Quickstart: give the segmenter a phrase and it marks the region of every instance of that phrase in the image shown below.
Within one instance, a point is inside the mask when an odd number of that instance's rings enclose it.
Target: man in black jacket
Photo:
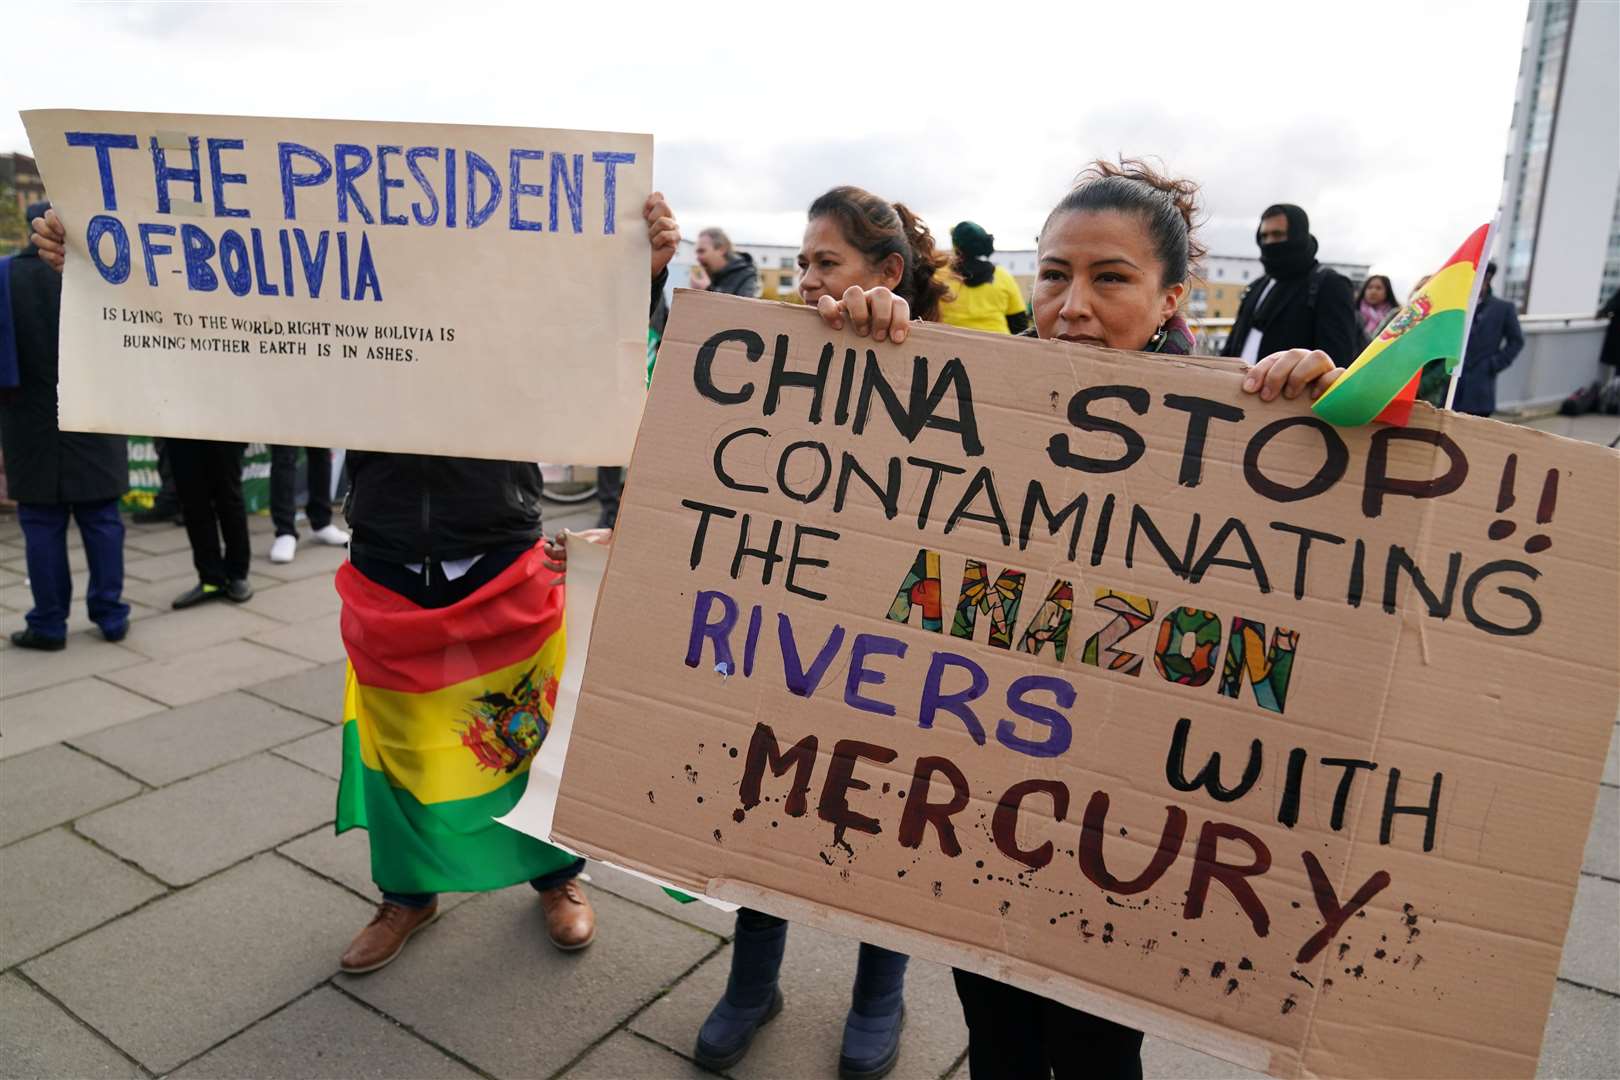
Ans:
[[[1348,279],[1317,262],[1318,241],[1310,232],[1308,214],[1293,204],[1277,204],[1265,209],[1256,236],[1265,273],[1247,287],[1222,355],[1241,358],[1251,365],[1270,353],[1297,348],[1322,350],[1340,367],[1346,367],[1360,354],[1352,290]]]
[[[18,256],[0,260],[0,317],[9,308],[11,319],[0,318],[0,354],[14,349],[17,376],[0,393],[0,432],[10,497],[17,501],[34,608],[26,615],[27,628],[10,634],[15,646],[53,651],[64,648],[73,589],[66,541],[69,518],[78,521],[89,571],[88,613],[109,642],[126,636],[130,609],[122,600],[124,528],[117,501],[128,488],[127,446],[125,436],[61,432],[57,426],[58,338],[62,277],[39,258],[39,249],[31,242]],[[29,219],[43,215],[49,204],[30,206]]]
[[[347,456],[351,485],[344,509],[351,531],[351,563],[361,574],[419,608],[446,608],[470,596],[531,550],[541,537],[541,473],[535,463],[435,456],[350,451]],[[343,970],[355,974],[376,970],[396,957],[412,935],[438,915],[437,895],[385,893],[373,920],[358,934],[340,960]],[[594,911],[575,879],[585,865],[581,858],[530,882],[539,894],[550,940],[561,950],[587,947],[595,935]],[[650,321],[658,317],[669,262],[680,238],[673,214],[661,195],[654,192],[644,207],[651,246]],[[547,547],[555,559],[562,551]],[[374,832],[372,844],[384,842]]]
[[[761,293],[759,276],[751,255],[735,251],[726,233],[717,227],[709,227],[700,232],[694,253],[697,263],[692,284],[694,288],[705,288],[709,291],[757,299]]]

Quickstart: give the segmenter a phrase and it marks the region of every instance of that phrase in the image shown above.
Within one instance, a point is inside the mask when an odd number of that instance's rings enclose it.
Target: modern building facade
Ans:
[[[1620,6],[1609,0],[1538,0],[1529,4],[1512,123],[1504,166],[1502,215],[1493,251],[1500,269],[1497,291],[1527,314],[1588,314],[1620,286],[1620,126],[1616,122],[1616,104],[1620,99]]]

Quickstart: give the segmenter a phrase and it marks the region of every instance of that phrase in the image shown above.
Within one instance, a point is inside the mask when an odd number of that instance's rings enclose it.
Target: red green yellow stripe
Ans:
[[[544,566],[538,546],[472,594],[447,608],[425,609],[366,578],[350,564],[340,570],[336,583],[344,602],[341,626],[350,661],[345,690],[344,765],[338,800],[337,831],[360,827],[370,830],[374,880],[384,889],[396,892],[465,891],[499,888],[566,866],[573,857],[495,822],[522,798],[533,756],[549,732],[555,695],[566,652],[563,591]]]
[[[1420,372],[1431,359],[1444,358],[1450,371],[1461,357],[1478,266],[1489,229],[1481,225],[1449,259],[1312,407],[1316,415],[1338,426],[1358,426],[1380,418],[1403,422]],[[1404,399],[1408,407],[1384,416],[1392,404]]]

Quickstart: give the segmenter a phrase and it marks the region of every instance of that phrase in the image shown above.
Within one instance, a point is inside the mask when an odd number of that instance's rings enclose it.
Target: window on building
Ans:
[[[796,256],[782,256],[779,261],[780,268],[787,270],[793,269],[796,265]]]

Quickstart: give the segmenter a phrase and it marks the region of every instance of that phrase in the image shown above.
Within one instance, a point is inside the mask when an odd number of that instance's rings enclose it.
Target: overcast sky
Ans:
[[[1056,3],[811,4],[439,3],[209,3],[32,5],[0,76],[0,149],[28,150],[17,108],[60,107],[498,124],[653,132],[657,175],[689,234],[718,223],[740,241],[797,243],[807,203],[832,184],[855,183],[914,206],[941,236],[962,217],[980,221],[1004,248],[1030,247],[1044,215],[1077,171],[1097,155],[1151,155],[1204,187],[1206,244],[1217,254],[1252,254],[1256,214],[1270,202],[1295,201],[1308,210],[1324,258],[1370,262],[1405,291],[1418,274],[1435,269],[1497,205],[1524,25],[1526,0],[1308,2],[1079,0]]]

